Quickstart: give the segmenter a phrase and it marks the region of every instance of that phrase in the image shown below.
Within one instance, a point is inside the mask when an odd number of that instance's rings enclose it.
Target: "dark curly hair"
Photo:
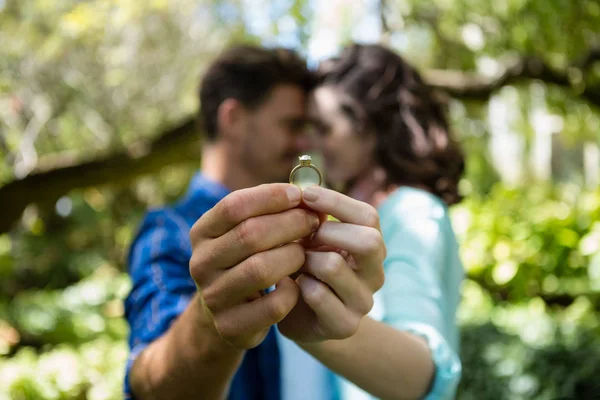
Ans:
[[[346,48],[339,57],[324,62],[318,67],[319,85],[332,85],[343,92],[347,99],[341,108],[354,122],[360,132],[374,132],[377,137],[375,156],[376,162],[383,167],[387,174],[388,184],[411,185],[422,185],[450,205],[460,202],[461,198],[458,192],[458,183],[464,170],[464,157],[457,143],[452,140],[442,101],[422,79],[416,70],[408,64],[396,53],[380,45],[363,45],[355,44]]]

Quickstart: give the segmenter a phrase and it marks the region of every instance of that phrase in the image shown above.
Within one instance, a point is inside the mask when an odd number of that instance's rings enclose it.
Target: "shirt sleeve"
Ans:
[[[442,280],[443,275],[445,246],[451,245],[444,235],[444,224],[448,222],[443,218],[435,218],[425,215],[409,215],[399,217],[394,215],[384,234],[387,250],[387,256],[384,264],[386,276],[386,282],[382,290],[384,310],[383,322],[403,331],[409,331],[424,338],[429,345],[435,366],[435,378],[426,399],[447,399],[453,397],[461,375],[461,363],[458,355],[449,342],[448,326],[454,324],[454,315],[445,315],[443,304],[446,300]]]
[[[124,388],[125,399],[133,399],[129,383],[129,375],[132,364],[141,351],[167,331],[173,321],[185,310],[196,290],[195,285],[189,274],[189,260],[191,256],[191,247],[188,234],[189,230],[184,221],[177,217],[174,213],[165,210],[148,213],[131,247],[128,259],[129,271],[132,281],[132,288],[125,302],[125,315],[130,328],[129,345],[130,355],[126,364]]]

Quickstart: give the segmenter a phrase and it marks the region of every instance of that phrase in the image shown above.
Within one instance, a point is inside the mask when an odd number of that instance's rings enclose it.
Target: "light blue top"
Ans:
[[[379,208],[382,231],[387,250],[387,256],[384,264],[386,279],[384,286],[375,296],[375,304],[370,316],[398,329],[415,333],[425,338],[431,350],[436,369],[434,381],[426,400],[454,399],[461,374],[461,365],[459,357],[459,333],[455,319],[460,297],[460,286],[465,274],[458,252],[458,245],[451,224],[446,205],[437,197],[420,189],[401,187],[390,195]],[[302,375],[329,374],[333,379],[311,380],[314,399],[369,400],[374,398],[343,378],[332,374],[306,354],[302,363],[301,350],[288,345],[282,348],[282,371],[284,387],[291,381],[302,382],[306,386],[306,380],[293,375],[295,371],[302,371]],[[284,392],[284,400],[302,399],[306,393],[297,388]]]
[[[376,304],[370,316],[400,330],[410,331],[425,338],[429,345],[436,368],[435,379],[426,400],[453,399],[462,373],[459,355],[459,333],[456,321],[456,313],[460,298],[460,286],[465,274],[458,252],[458,246],[445,203],[437,197],[421,189],[402,187],[391,194],[378,209],[380,217],[382,232],[387,250],[387,256],[384,262],[386,280],[381,290],[376,293]],[[372,399],[372,397],[346,380],[339,378],[340,399],[345,400]]]

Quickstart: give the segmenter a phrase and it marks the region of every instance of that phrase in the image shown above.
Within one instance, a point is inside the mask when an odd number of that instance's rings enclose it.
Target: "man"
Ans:
[[[356,332],[362,318],[373,306],[373,293],[383,285],[383,261],[385,250],[379,229],[378,214],[372,207],[327,189],[315,188],[302,192],[295,186],[276,182],[284,181],[298,154],[309,149],[310,143],[304,132],[305,93],[311,89],[313,79],[304,62],[291,51],[240,46],[225,51],[208,69],[200,88],[201,111],[207,140],[203,147],[201,173],[194,177],[187,195],[178,203],[148,213],[132,245],[129,260],[133,288],[126,301],[126,316],[131,328],[131,356],[127,366],[126,396],[138,399],[278,399],[282,397],[279,354],[274,326],[317,358],[333,359],[341,348],[327,345],[328,339],[347,339]],[[327,214],[334,216],[343,223],[324,222]]]

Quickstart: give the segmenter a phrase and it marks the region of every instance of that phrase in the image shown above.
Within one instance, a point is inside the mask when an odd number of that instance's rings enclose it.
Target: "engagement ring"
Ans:
[[[318,183],[319,187],[322,182],[322,177],[321,173],[318,168],[312,165],[312,160],[310,156],[306,155],[299,156],[299,164],[293,168],[290,174],[289,179],[289,184],[294,184],[294,179],[295,175],[300,169],[305,168],[309,168],[313,170],[317,173],[319,182]]]

